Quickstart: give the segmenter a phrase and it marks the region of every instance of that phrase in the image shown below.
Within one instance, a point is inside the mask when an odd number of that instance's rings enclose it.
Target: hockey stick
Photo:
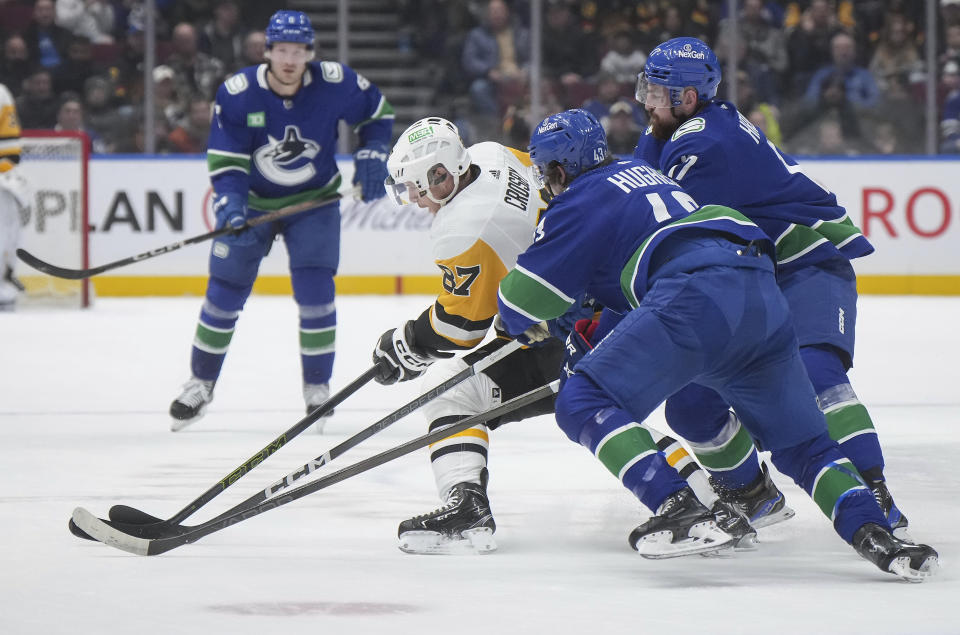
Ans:
[[[375,434],[448,391],[455,386],[498,362],[522,346],[519,341],[511,341],[378,421],[345,440],[324,454],[305,464],[278,481],[213,520],[227,516],[245,506],[257,505],[278,492],[292,485],[294,481],[313,472]],[[137,509],[122,505],[115,506],[110,510],[111,522],[138,527],[138,535],[148,538],[162,536],[169,533],[191,514],[280,447],[272,448],[276,441],[250,459],[195,501],[168,520],[160,520]],[[292,430],[300,432],[321,416],[331,399],[300,422]],[[79,537],[90,538],[76,533],[82,530],[71,520],[70,531]],[[376,371],[375,367],[366,372],[362,378]]]
[[[79,527],[102,543],[136,555],[158,555],[197,540],[235,524],[308,495],[434,443],[469,428],[506,414],[547,397],[558,390],[559,380],[519,396],[489,411],[463,419],[449,426],[436,430],[291,490],[286,494],[237,511],[228,516],[215,518],[199,525],[190,527],[180,527],[180,533],[158,538],[137,537],[136,533],[138,526],[119,523],[108,524],[80,506],[73,511],[73,519]]]
[[[111,520],[115,517],[123,520],[129,524],[142,524],[145,531],[159,535],[178,525],[272,455],[289,441],[296,437],[374,378],[378,371],[378,366],[374,365],[354,380],[346,387],[328,399],[306,416],[212,486],[205,492],[170,518],[165,520],[151,516],[134,508],[118,505],[110,510]],[[68,524],[71,533],[81,538],[93,539],[87,535],[71,520]]]
[[[325,206],[342,198],[342,194],[338,193],[326,199],[307,201],[284,207],[269,213],[249,219],[241,228],[226,227],[116,261],[95,267],[80,269],[72,269],[57,266],[41,260],[22,248],[16,250],[17,256],[28,265],[44,273],[61,278],[75,280],[85,279],[101,273],[171,252],[186,246],[233,233],[237,233],[253,227],[275,221],[313,208]]]

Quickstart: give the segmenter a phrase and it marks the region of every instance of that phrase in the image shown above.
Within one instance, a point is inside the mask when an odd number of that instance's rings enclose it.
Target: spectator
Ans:
[[[181,92],[184,85],[176,81],[176,75],[171,67],[164,65],[153,68],[152,76],[154,83],[154,100],[156,117],[164,121],[168,131],[180,124],[184,117],[187,103],[194,97],[202,99],[200,96],[185,94]]]
[[[198,37],[194,27],[186,23],[180,23],[174,28],[172,39],[173,52],[167,60],[167,65],[173,70],[178,91],[181,96],[198,96],[211,100],[224,77],[224,65],[218,60],[198,50]]]
[[[763,0],[744,0],[742,9],[738,22],[738,36],[745,45],[744,59],[762,68],[771,70],[778,75],[787,70],[788,60],[784,34],[781,29],[771,23],[771,17],[764,7]],[[723,47],[733,35],[731,19],[727,18],[720,20],[718,40],[718,47]]]
[[[631,157],[637,144],[637,140],[642,130],[637,124],[634,118],[634,108],[632,104],[624,99],[615,103],[611,108],[605,122],[601,122],[605,130],[609,151],[618,155],[627,155]]]
[[[941,68],[945,66],[948,62],[953,61],[960,64],[960,22],[946,25],[943,45],[944,49],[939,58]],[[957,5],[960,6],[960,1]]]
[[[605,54],[600,63],[600,68],[602,72],[613,77],[616,82],[632,85],[636,83],[638,74],[643,71],[647,56],[634,41],[630,31],[626,29],[620,29],[612,36],[610,50]]]
[[[136,22],[132,22],[128,28],[119,58],[111,69],[111,75],[115,77],[117,84],[117,92],[120,97],[129,102],[138,103],[142,100],[144,67],[145,38],[142,27]]]
[[[807,144],[806,151],[813,152],[807,140],[817,138],[820,134],[820,124],[828,119],[840,125],[840,134],[848,142],[859,142],[862,138],[859,116],[853,105],[849,100],[842,74],[834,74],[824,80],[821,85],[819,99],[814,103],[800,102],[790,114],[783,119],[783,135],[790,152],[803,153],[795,146]]]
[[[849,142],[844,136],[840,122],[832,118],[826,118],[816,124],[816,133],[813,138],[814,142],[801,145],[798,154],[805,155],[848,156],[855,156],[859,153],[855,145]]]
[[[942,81],[948,91],[940,124],[940,131],[941,137],[940,152],[955,154],[960,153],[960,64],[954,61],[950,61],[944,66]]]
[[[242,41],[240,29],[240,14],[238,6],[234,0],[218,0],[213,11],[213,18],[205,24],[200,33],[199,49],[203,52],[220,61],[227,68],[234,68],[242,55]]]
[[[598,62],[594,53],[596,48],[592,41],[575,22],[575,17],[572,13],[569,0],[550,0],[546,10],[545,20],[542,37],[542,55],[544,74],[551,80],[559,80],[564,87],[569,87],[582,81],[584,77],[593,73]]]
[[[168,137],[169,144],[173,152],[189,154],[198,154],[206,151],[211,119],[211,103],[201,98],[195,98],[190,101],[187,117],[184,122],[172,130]]]
[[[873,55],[868,68],[876,80],[880,91],[886,91],[889,78],[896,75],[908,75],[915,81],[923,82],[923,63],[912,38],[912,27],[903,15],[897,14],[889,14],[883,29],[879,43]]]
[[[758,98],[752,81],[745,70],[737,70],[738,85],[737,106],[738,110],[760,129],[764,132],[768,139],[778,146],[782,144],[782,135],[779,121],[780,117],[779,109],[775,106]]]
[[[266,48],[266,39],[264,31],[251,31],[244,39],[241,58],[235,66],[234,70],[253,65],[259,65],[265,61],[264,55]]]
[[[53,69],[60,65],[63,60],[69,42],[72,36],[69,31],[55,24],[55,8],[53,0],[36,0],[34,7],[33,18],[26,30],[24,36],[32,59],[38,62],[44,68]]]
[[[626,104],[631,107],[631,114],[636,126],[645,127],[646,117],[641,105],[633,101],[621,101],[623,97],[622,85],[616,79],[614,75],[603,73],[597,78],[597,95],[583,103],[582,108],[588,111],[596,117],[606,129],[605,121],[609,116],[613,105],[619,103]]]
[[[831,52],[832,62],[817,71],[811,79],[804,99],[809,103],[814,103],[818,100],[823,83],[830,78],[838,75],[842,77],[848,100],[855,106],[861,108],[870,108],[876,105],[879,98],[879,90],[873,77],[868,70],[855,64],[855,57],[856,53],[854,39],[846,33],[838,33],[831,39]]]
[[[56,0],[56,23],[60,26],[71,31],[74,35],[83,37],[96,44],[106,44],[113,43],[112,31],[114,26],[114,10],[111,3],[100,0]]]
[[[97,73],[92,56],[92,48],[90,40],[82,36],[74,36],[68,45],[65,58],[54,74],[56,93],[70,92],[78,94],[82,93],[85,81]]]
[[[747,43],[742,39],[733,40],[728,38],[720,42],[721,46],[717,47],[715,51],[721,64],[725,68],[729,68],[730,50],[731,46],[737,46],[737,68],[738,78],[742,72],[747,76],[759,101],[775,104],[780,104],[780,96],[778,76],[769,65],[760,63],[747,56]],[[718,95],[723,99],[728,99],[729,86],[723,81],[718,89]]]
[[[787,39],[787,46],[791,78],[790,94],[801,94],[808,85],[810,78],[816,70],[830,63],[831,57],[831,38],[842,29],[828,0],[812,0],[800,18],[799,25],[789,32]]]
[[[23,92],[16,102],[16,107],[23,129],[49,129],[55,125],[59,105],[53,91],[53,84],[51,72],[41,67],[31,72],[25,80],[23,86]]]
[[[109,80],[99,76],[93,76],[86,81],[84,87],[84,108],[88,130],[90,130],[100,138],[102,146],[102,152],[115,152],[117,144],[118,133],[128,127],[128,121],[133,109],[128,106],[118,106],[113,103],[113,89]]]
[[[471,30],[465,43],[461,59],[462,67],[472,82],[469,90],[474,108],[478,114],[496,117],[500,111],[500,101],[507,92],[516,92],[526,84],[526,65],[529,59],[529,35],[526,29],[511,22],[509,9],[503,0],[489,0],[485,23]]]
[[[85,132],[90,139],[92,152],[102,153],[106,150],[101,138],[93,131],[86,128],[83,107],[79,97],[72,93],[68,93],[60,104],[54,129],[60,131]]]
[[[23,82],[29,73],[31,65],[27,45],[23,37],[17,33],[13,33],[6,38],[3,49],[3,56],[0,60],[0,83],[6,85],[15,98],[21,94]]]

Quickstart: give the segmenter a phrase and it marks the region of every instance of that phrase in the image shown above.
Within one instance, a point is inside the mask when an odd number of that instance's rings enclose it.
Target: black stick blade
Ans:
[[[15,251],[18,258],[28,265],[41,272],[49,275],[61,278],[75,280],[85,279],[97,273],[97,269],[70,269],[57,266],[39,259],[24,249],[20,248]]]

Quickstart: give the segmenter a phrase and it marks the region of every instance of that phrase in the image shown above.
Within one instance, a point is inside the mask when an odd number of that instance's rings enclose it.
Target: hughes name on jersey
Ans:
[[[837,257],[838,252],[850,260],[873,252],[872,246],[838,203],[834,194],[804,174],[797,162],[782,152],[730,103],[715,100],[708,103],[693,117],[684,122],[664,144],[647,131],[640,139],[634,156],[652,161],[658,158],[661,171],[674,179],[701,204],[716,204],[734,208],[756,222],[776,244],[778,266],[781,272]]]
[[[431,226],[433,257],[443,276],[443,289],[435,303],[415,321],[416,342],[437,350],[471,349],[483,340],[497,312],[497,292],[499,283],[515,264],[518,257],[533,241],[541,212],[545,207],[528,155],[492,142],[483,142],[468,148],[472,164],[480,168],[480,174],[448,204],[440,208]]]
[[[520,333],[533,323],[560,316],[584,291],[602,305],[618,313],[624,313],[639,305],[659,267],[679,267],[692,271],[701,259],[706,264],[717,264],[727,257],[709,249],[693,250],[667,265],[658,261],[656,250],[668,236],[697,236],[700,230],[722,232],[738,242],[772,245],[759,227],[735,210],[715,205],[701,207],[674,182],[643,161],[625,160],[591,170],[576,178],[569,188],[551,200],[535,242],[518,259],[515,269],[506,276],[500,287],[500,313],[510,333]],[[750,259],[761,267],[763,258],[741,259],[734,266],[751,266]]]
[[[251,208],[267,211],[302,202],[327,197],[338,189],[341,180],[335,160],[338,121],[343,120],[355,128],[363,146],[373,140],[389,144],[394,111],[377,87],[348,67],[335,62],[308,62],[299,92],[289,97],[283,97],[273,92],[267,84],[267,64],[245,68],[226,80],[217,91],[207,157],[211,180],[217,193],[239,195]]]

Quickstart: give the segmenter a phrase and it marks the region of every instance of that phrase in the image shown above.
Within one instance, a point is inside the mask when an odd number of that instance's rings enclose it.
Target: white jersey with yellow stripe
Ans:
[[[11,170],[20,161],[21,145],[21,129],[15,107],[15,103],[12,95],[5,85],[0,84],[0,174]]]
[[[540,215],[546,206],[528,154],[491,142],[483,142],[468,148],[472,164],[479,167],[479,176],[438,211],[431,228],[433,257],[443,276],[443,289],[433,306],[418,320],[417,343],[441,350],[472,348],[482,341],[497,312],[497,295],[499,282],[516,263],[518,257],[533,241]],[[425,328],[424,319],[429,321],[429,331]]]

